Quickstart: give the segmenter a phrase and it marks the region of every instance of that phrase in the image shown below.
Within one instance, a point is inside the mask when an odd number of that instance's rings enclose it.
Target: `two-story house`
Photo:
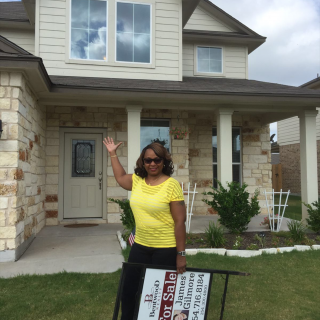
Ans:
[[[111,223],[119,222],[119,207],[106,199],[111,197],[129,198],[128,192],[119,187],[114,179],[108,155],[101,141],[107,135],[125,143],[119,150],[119,158],[128,173],[132,173],[141,149],[153,140],[160,139],[172,154],[175,167],[175,178],[180,182],[196,184],[198,193],[194,205],[194,214],[211,214],[211,210],[202,201],[202,192],[208,190],[216,177],[224,184],[233,180],[246,183],[251,194],[257,189],[261,191],[271,188],[271,177],[269,123],[300,114],[302,125],[300,131],[306,156],[301,163],[304,169],[302,183],[306,190],[303,200],[309,202],[316,199],[316,183],[310,170],[316,170],[314,156],[316,107],[320,100],[320,94],[313,90],[248,80],[248,55],[265,42],[264,38],[207,0],[24,0],[20,2],[0,3],[0,113],[2,134],[0,144],[0,261],[17,260],[43,226],[81,222]],[[181,140],[169,135],[169,129],[175,127],[190,131],[186,138]],[[265,203],[262,193],[259,197],[263,214]]]

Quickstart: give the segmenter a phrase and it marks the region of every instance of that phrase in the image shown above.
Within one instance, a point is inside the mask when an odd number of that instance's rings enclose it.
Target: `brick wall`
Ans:
[[[282,187],[283,191],[290,190],[291,193],[296,193],[301,194],[301,180],[300,157],[300,143],[285,145],[279,147],[280,149],[280,162],[282,165]],[[317,153],[318,185],[319,195],[320,193],[320,140],[317,140]]]
[[[3,130],[0,147],[0,249],[3,253],[2,258],[11,260],[19,257],[33,238],[42,228],[45,224],[44,204],[45,192],[45,110],[37,104],[34,96],[21,73],[11,73],[1,72],[0,83],[0,116],[3,122]]]

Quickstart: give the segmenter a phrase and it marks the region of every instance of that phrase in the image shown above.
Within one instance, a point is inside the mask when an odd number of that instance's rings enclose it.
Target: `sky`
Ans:
[[[216,5],[260,35],[267,37],[266,42],[249,55],[249,79],[295,86],[303,84],[317,77],[317,72],[320,77],[320,0],[210,0]],[[276,133],[276,124],[271,124],[271,134]]]
[[[295,86],[299,86],[317,77],[317,72],[320,77],[320,0],[210,0],[216,5],[257,33],[268,38],[266,42],[249,55],[249,79]],[[270,134],[277,133],[277,128],[276,123],[270,125]]]

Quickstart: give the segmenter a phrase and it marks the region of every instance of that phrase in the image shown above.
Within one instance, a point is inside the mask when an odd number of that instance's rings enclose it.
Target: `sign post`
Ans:
[[[135,312],[133,320],[176,320],[206,320],[207,318],[212,281],[213,274],[218,274],[225,275],[225,283],[219,320],[222,320],[226,298],[229,275],[247,276],[250,274],[240,272],[221,270],[192,268],[188,268],[185,273],[179,274],[171,267],[138,264],[132,263],[123,263],[123,265],[114,312],[113,320],[117,320],[119,312],[124,280],[127,271],[129,267],[140,268],[141,272]]]

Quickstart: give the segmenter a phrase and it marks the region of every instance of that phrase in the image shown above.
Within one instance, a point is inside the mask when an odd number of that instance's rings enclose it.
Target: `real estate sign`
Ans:
[[[174,270],[151,269],[146,268],[138,316],[137,320],[146,320],[150,319],[163,320],[206,320],[207,304],[209,300],[209,296],[210,272],[192,272],[188,271],[182,274],[178,274]]]

